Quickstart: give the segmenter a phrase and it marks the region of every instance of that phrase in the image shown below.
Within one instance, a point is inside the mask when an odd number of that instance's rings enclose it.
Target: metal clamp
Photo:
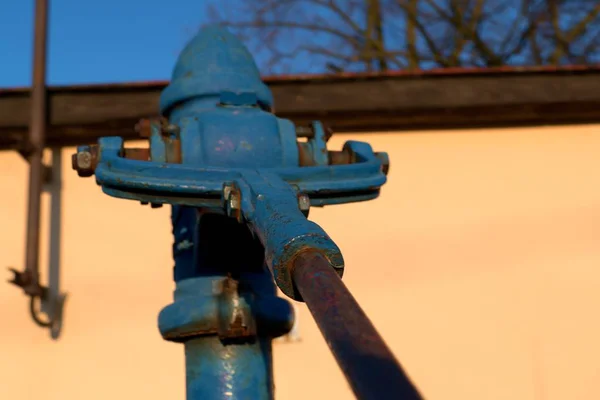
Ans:
[[[89,164],[95,166],[96,181],[102,188],[103,192],[114,197],[156,204],[173,204],[207,209],[212,212],[223,213],[247,224],[263,243],[267,262],[280,289],[287,295],[298,300],[302,298],[293,285],[290,273],[293,260],[304,248],[319,249],[341,277],[345,263],[339,249],[320,226],[306,219],[310,207],[371,200],[378,197],[381,187],[386,181],[382,160],[366,142],[348,141],[342,150],[349,155],[349,164],[255,169],[241,168],[217,168],[165,162],[163,156],[166,150],[152,142],[150,152],[152,161],[128,158],[121,137],[108,137],[99,139],[99,145],[91,150],[88,146],[78,148],[78,155],[84,152],[97,155]],[[162,161],[154,161],[154,154]]]

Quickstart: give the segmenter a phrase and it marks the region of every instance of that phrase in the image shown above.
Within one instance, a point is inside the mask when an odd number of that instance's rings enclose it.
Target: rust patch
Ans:
[[[297,145],[299,157],[299,166],[303,167],[306,166],[314,166],[315,164],[312,157],[311,152],[307,143],[303,143],[299,142]]]
[[[338,165],[349,164],[353,163],[352,156],[349,151],[343,150],[341,151],[330,151],[328,152],[329,164],[332,165]]]
[[[150,150],[146,148],[125,148],[123,153],[123,157],[129,159],[144,161],[150,161]]]
[[[190,338],[197,337],[213,335],[217,334],[217,330],[213,328],[214,329],[198,330],[183,332],[171,332],[163,335],[163,339],[168,341],[179,342],[183,341]]]
[[[165,138],[164,141],[165,145],[166,157],[166,163],[173,163],[180,164],[182,161],[181,140],[178,138]]]
[[[244,303],[241,298],[238,291],[239,282],[229,276],[222,282],[222,292],[219,297],[220,311],[218,335],[221,341],[226,342],[251,342],[255,340],[257,331],[254,319],[249,306]]]

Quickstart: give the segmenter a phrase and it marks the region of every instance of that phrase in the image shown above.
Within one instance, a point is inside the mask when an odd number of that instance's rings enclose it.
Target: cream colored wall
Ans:
[[[345,281],[428,399],[492,400],[599,399],[600,324],[598,314],[600,306],[600,126],[406,134],[340,135],[331,140],[336,147],[349,138],[370,141],[376,150],[389,152],[392,162],[390,179],[378,201],[313,210],[311,217],[323,226],[340,246],[347,262]],[[71,295],[67,303],[64,336],[55,344],[29,320],[25,296],[7,284],[0,285],[0,314],[3,322],[0,346],[0,399],[184,399],[183,350],[180,345],[163,342],[156,329],[156,313],[172,299],[169,209],[154,210],[103,195],[92,179],[79,179],[65,164],[63,284]],[[276,380],[278,399],[352,399],[342,376],[305,308],[300,306],[300,342],[275,344]],[[0,211],[0,266],[22,266],[26,195],[26,165],[16,154],[0,153],[2,207]]]

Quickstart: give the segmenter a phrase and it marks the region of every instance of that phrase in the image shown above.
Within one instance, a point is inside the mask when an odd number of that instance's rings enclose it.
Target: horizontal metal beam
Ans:
[[[585,66],[556,69],[534,68],[530,69],[448,70],[408,73],[402,72],[383,75],[356,75],[283,77],[265,79],[274,94],[277,114],[301,125],[318,118],[338,132],[363,132],[389,130],[409,130],[589,123],[600,122],[600,67]],[[47,146],[62,146],[91,143],[101,136],[122,136],[126,139],[138,138],[133,126],[140,118],[157,116],[159,96],[167,82],[138,83],[53,87],[48,89],[50,118]],[[30,117],[30,89],[0,89],[0,149],[18,149],[25,138]]]

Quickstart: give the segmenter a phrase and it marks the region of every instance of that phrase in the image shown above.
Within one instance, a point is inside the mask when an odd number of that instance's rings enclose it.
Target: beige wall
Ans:
[[[568,400],[600,398],[599,372],[600,346],[600,292],[600,126],[465,132],[438,132],[414,134],[378,134],[353,137],[371,142],[376,150],[390,152],[392,169],[381,198],[373,202],[313,210],[311,217],[322,225],[340,246],[347,262],[345,281],[428,399]],[[0,346],[0,399],[184,399],[183,350],[180,345],[163,342],[156,329],[156,313],[172,299],[169,209],[154,210],[103,195],[92,179],[79,179],[65,164],[63,284],[70,294],[66,309],[66,327],[61,341],[54,343],[29,320],[25,296],[7,284],[0,285],[0,313],[3,325]],[[300,343],[275,344],[276,380],[278,399],[353,398],[306,309],[300,306]],[[0,211],[0,266],[23,266],[26,165],[16,154],[0,153],[2,207]],[[331,140],[336,147],[353,136],[340,135]]]

